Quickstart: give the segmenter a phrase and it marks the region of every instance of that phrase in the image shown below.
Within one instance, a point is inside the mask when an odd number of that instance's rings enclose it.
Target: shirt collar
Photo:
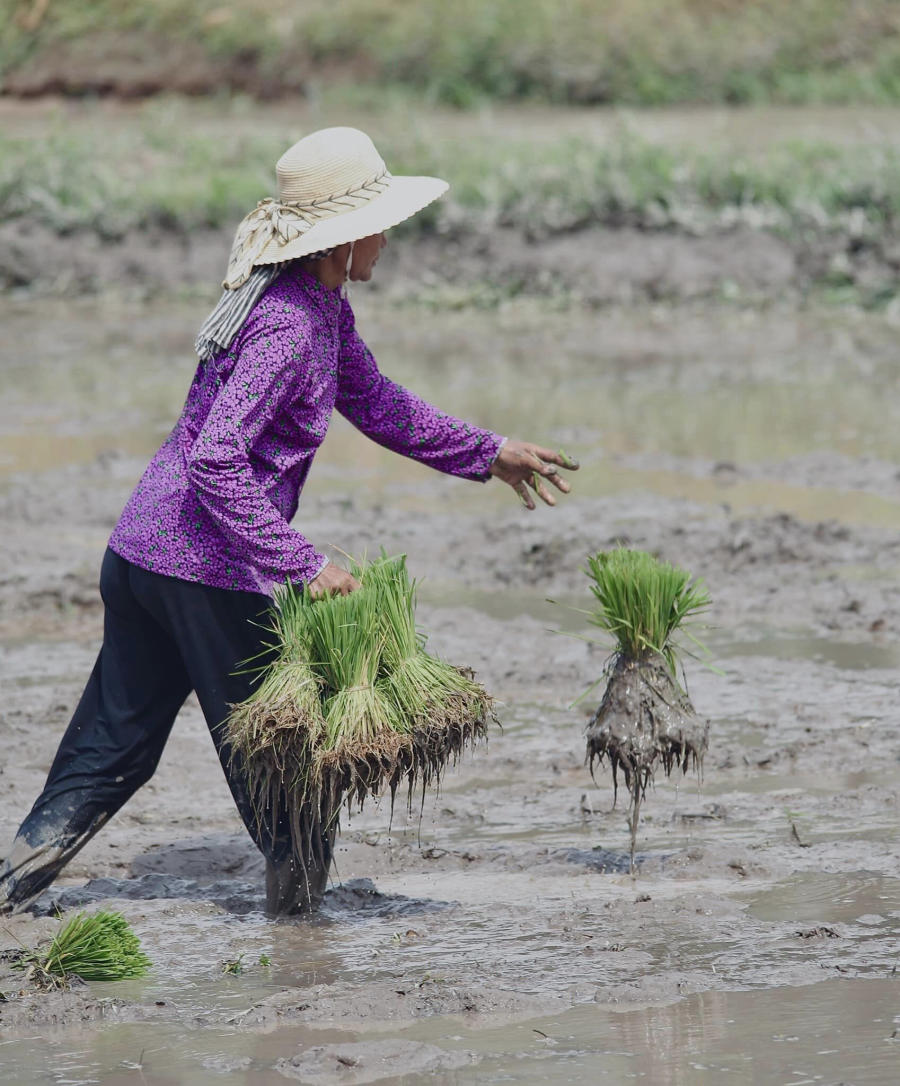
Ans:
[[[294,274],[298,285],[308,297],[315,299],[320,306],[337,311],[340,307],[342,294],[342,287],[327,288],[304,264],[300,263]]]

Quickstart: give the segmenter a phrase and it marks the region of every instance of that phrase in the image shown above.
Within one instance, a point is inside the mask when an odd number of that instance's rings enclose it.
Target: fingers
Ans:
[[[553,506],[556,502],[551,498],[545,488],[539,488],[536,484],[536,475],[542,476],[557,489],[564,494],[569,493],[571,489],[570,485],[561,475],[555,462],[548,463],[541,459],[540,452],[547,453],[547,450],[539,450],[535,447],[535,451],[529,450],[529,458],[534,467],[533,479],[531,484],[546,503]]]
[[[314,599],[318,599],[324,596],[340,594],[346,596],[360,587],[359,583],[351,574],[337,566],[329,563],[315,579],[309,583],[309,590]]]
[[[542,480],[540,475],[536,472],[533,472],[529,481],[532,488],[545,503],[551,506],[555,506],[556,502],[552,495],[547,489]]]
[[[577,471],[579,464],[561,449],[556,451],[532,443],[509,440],[503,447],[491,467],[491,474],[501,479],[514,489],[523,505],[530,510],[536,507],[531,494],[532,490],[546,505],[555,506],[556,500],[547,484],[564,495],[570,493],[572,487],[560,472],[560,468]]]
[[[537,446],[533,446],[529,448],[530,459],[536,470],[554,486],[563,493],[569,493],[571,489],[570,484],[561,476],[558,464],[571,470],[577,470],[578,463],[561,452],[556,452]]]
[[[571,489],[570,485],[559,473],[555,465],[545,465],[545,469],[542,473],[549,483],[550,483],[563,493],[569,493]]]
[[[529,448],[539,459],[547,464],[558,466],[570,470],[578,470],[579,466],[578,461],[569,456],[563,449],[553,450],[538,446],[533,445]]]
[[[348,573],[341,571],[343,575],[340,580],[334,591],[339,592],[342,596],[346,596],[357,590],[360,586],[359,582]]]
[[[527,486],[522,480],[512,486],[526,509],[533,511],[536,507]]]

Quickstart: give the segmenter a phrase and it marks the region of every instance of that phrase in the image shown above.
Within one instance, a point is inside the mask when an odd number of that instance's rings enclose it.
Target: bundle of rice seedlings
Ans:
[[[466,745],[485,735],[492,700],[469,671],[455,667],[425,651],[426,638],[416,625],[416,582],[409,577],[405,556],[384,557],[359,571],[363,585],[374,593],[382,624],[383,644],[379,683],[392,710],[392,720],[397,732],[409,738],[399,749],[397,761],[388,779],[392,797],[403,776],[407,779],[409,801],[417,784],[424,790],[432,783],[437,783],[446,765],[455,761]]]
[[[271,627],[270,656],[252,696],[234,708],[226,726],[228,740],[248,776],[254,807],[262,826],[288,822],[294,856],[309,881],[312,868],[320,870],[337,826],[341,806],[389,791],[393,802],[399,784],[407,781],[410,803],[415,786],[436,783],[448,761],[455,761],[465,745],[484,735],[492,701],[471,673],[443,662],[425,652],[425,638],[415,623],[416,585],[407,572],[405,557],[382,557],[370,563],[351,561],[351,571],[362,586],[347,596],[312,597],[307,589],[287,585],[277,591]]]
[[[269,641],[261,656],[246,663],[247,669],[258,673],[258,680],[252,694],[242,703],[233,707],[225,726],[232,761],[240,767],[247,779],[251,802],[260,827],[272,834],[280,819],[293,812],[292,837],[306,842],[307,850],[303,863],[303,871],[324,860],[322,836],[297,822],[302,812],[288,808],[285,802],[285,789],[305,790],[309,781],[313,747],[320,741],[325,729],[320,680],[310,666],[306,609],[309,602],[300,591],[287,586],[270,612]]]
[[[142,977],[151,968],[151,962],[141,949],[139,941],[120,912],[101,911],[90,915],[81,912],[68,921],[56,935],[45,952],[31,956],[29,963],[43,973],[62,979],[74,975],[88,981],[109,981]]]
[[[606,671],[607,683],[601,703],[587,727],[587,754],[592,774],[596,763],[610,762],[616,796],[620,769],[630,795],[631,865],[633,869],[640,806],[659,763],[668,777],[675,768],[701,770],[708,739],[708,722],[699,719],[684,688],[677,681],[677,667],[685,650],[676,637],[681,632],[702,652],[704,646],[685,629],[685,621],[704,612],[711,604],[705,587],[688,573],[641,551],[622,548],[588,557],[588,573],[596,603],[589,615],[589,621],[615,638],[615,650]]]
[[[319,743],[314,744],[314,768],[317,776],[344,772],[348,779],[338,778],[341,791],[351,785],[366,792],[372,789],[380,778],[380,766],[395,761],[406,727],[398,709],[385,695],[384,685],[378,682],[385,639],[383,623],[378,611],[378,595],[364,578],[361,589],[346,596],[334,596],[311,601],[307,611],[309,647],[312,667],[321,680],[323,694],[324,732]]]

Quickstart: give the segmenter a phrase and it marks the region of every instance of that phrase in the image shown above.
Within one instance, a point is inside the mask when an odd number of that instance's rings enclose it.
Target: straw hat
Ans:
[[[278,198],[265,198],[242,220],[234,239],[224,286],[232,290],[244,284],[255,266],[276,263],[309,255],[380,232],[412,216],[447,191],[448,183],[433,177],[391,176],[370,138],[356,128],[336,127],[313,132],[286,151],[276,164]]]

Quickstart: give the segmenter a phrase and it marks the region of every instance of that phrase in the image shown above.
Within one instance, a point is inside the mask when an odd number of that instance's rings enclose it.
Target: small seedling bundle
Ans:
[[[405,780],[409,804],[416,790],[438,782],[445,766],[485,733],[492,700],[470,674],[425,652],[425,637],[416,624],[416,585],[408,573],[405,557],[382,557],[372,562],[351,562],[351,572],[362,586],[348,595],[313,598],[307,587],[287,585],[278,590],[272,612],[270,651],[275,658],[266,665],[250,698],[234,707],[226,725],[228,742],[247,773],[253,805],[261,825],[288,824],[295,858],[304,872],[323,862],[323,840],[334,829],[343,803],[362,805],[366,797],[389,792],[392,800]]]
[[[79,913],[70,919],[55,936],[46,951],[29,953],[22,962],[36,970],[38,974],[54,979],[54,983],[64,983],[68,977],[77,976],[86,981],[109,981],[138,978],[146,974],[152,963],[141,949],[140,942],[120,912],[100,911],[93,914]]]
[[[631,865],[633,870],[639,809],[657,766],[661,764],[668,777],[679,766],[684,773],[693,766],[699,773],[708,738],[708,723],[698,717],[676,674],[685,649],[676,636],[682,634],[701,652],[706,650],[685,628],[686,621],[708,609],[710,602],[706,588],[685,571],[660,560],[645,552],[621,547],[589,557],[587,571],[596,602],[588,621],[611,635],[616,645],[605,675],[607,682],[601,703],[586,729],[587,753],[592,775],[595,763],[610,762],[616,794],[620,769],[630,795]]]

